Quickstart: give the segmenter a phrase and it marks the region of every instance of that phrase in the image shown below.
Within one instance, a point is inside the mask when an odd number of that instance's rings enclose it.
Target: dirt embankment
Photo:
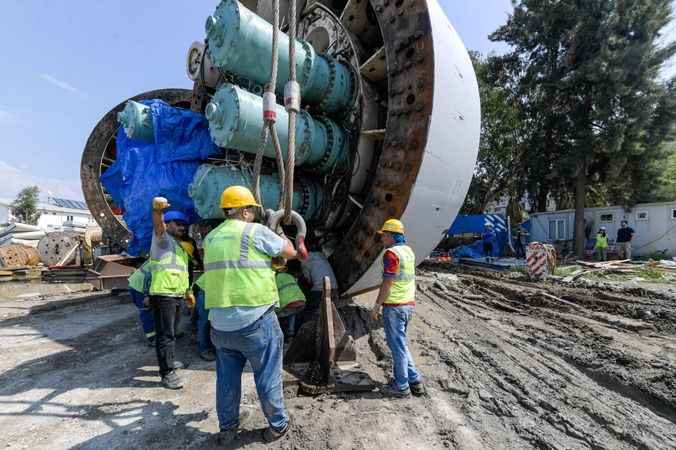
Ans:
[[[454,275],[427,270],[419,271],[417,314],[408,331],[411,349],[429,388],[429,396],[402,400],[386,399],[377,393],[328,395],[312,398],[299,396],[291,378],[285,387],[286,403],[293,420],[293,433],[270,448],[306,449],[435,448],[676,448],[676,301],[669,294],[628,289],[571,287],[547,283],[533,284],[500,276],[474,273]],[[117,300],[99,300],[96,304],[73,306],[0,321],[0,445],[10,448],[216,448],[215,377],[213,364],[196,360],[192,346],[185,337],[179,344],[179,357],[193,362],[182,374],[187,386],[179,392],[159,388],[153,351],[143,344],[133,306]],[[369,302],[363,300],[341,311],[347,325],[354,331],[361,369],[382,383],[390,376],[391,363],[382,328],[368,317]],[[242,424],[242,433],[232,447],[267,448],[260,440],[259,429],[264,426],[250,372],[243,377],[243,408],[253,413]]]

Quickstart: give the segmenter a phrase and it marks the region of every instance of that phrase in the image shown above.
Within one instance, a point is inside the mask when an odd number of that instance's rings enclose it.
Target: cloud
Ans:
[[[85,93],[65,81],[62,81],[48,74],[43,73],[38,76],[45,81],[60,88],[69,92],[76,93],[82,95]]]
[[[43,177],[30,174],[26,171],[12,165],[4,161],[0,160],[0,179],[3,180],[0,190],[0,198],[9,200],[13,200],[18,192],[25,187],[33,185],[37,185],[40,189],[41,193],[41,197],[46,197],[47,191],[51,191],[55,197],[59,197],[76,200],[81,200],[83,197],[79,178],[73,179],[64,179],[52,177]]]
[[[5,108],[1,105],[0,106],[0,125],[3,124],[12,124],[17,122],[17,116],[13,113],[10,112]]]

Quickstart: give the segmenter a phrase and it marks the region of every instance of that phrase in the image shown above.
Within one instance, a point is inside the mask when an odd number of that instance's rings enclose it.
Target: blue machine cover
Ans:
[[[123,218],[132,234],[132,238],[128,244],[127,252],[132,255],[140,255],[149,252],[152,233],[151,206],[152,198],[156,196],[166,197],[171,205],[170,209],[180,211],[187,215],[191,222],[198,219],[192,200],[188,195],[187,189],[192,180],[197,169],[203,160],[219,151],[210,138],[207,119],[202,115],[188,110],[171,107],[160,100],[151,100],[142,102],[150,107],[153,119],[155,143],[148,143],[129,139],[120,127],[116,138],[117,156],[116,161],[101,175],[101,181],[106,190],[111,196],[115,204],[124,210]]]

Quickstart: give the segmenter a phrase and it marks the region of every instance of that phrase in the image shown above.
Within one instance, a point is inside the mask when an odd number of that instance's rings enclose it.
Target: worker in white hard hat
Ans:
[[[609,244],[608,243],[608,239],[605,227],[601,227],[596,235],[595,246],[595,250],[597,257],[599,261],[607,261],[607,253]]]
[[[425,391],[422,382],[422,377],[418,371],[408,348],[406,333],[408,325],[412,319],[415,306],[415,256],[413,251],[406,243],[403,224],[399,220],[389,219],[384,224],[379,232],[385,248],[383,259],[383,281],[380,288],[377,299],[372,311],[372,318],[377,321],[382,315],[387,343],[392,354],[394,379],[380,390],[383,394],[396,397],[407,397],[411,395],[423,395]]]
[[[276,257],[291,259],[296,258],[297,253],[290,241],[277,235],[264,225],[253,223],[258,205],[249,189],[242,186],[231,186],[224,190],[221,196],[220,206],[225,215],[225,221],[209,233],[204,240],[204,280],[205,302],[212,328],[211,337],[216,350],[217,372],[217,410],[220,430],[217,441],[223,446],[236,438],[240,419],[241,377],[246,361],[250,362],[263,413],[269,424],[262,437],[268,443],[285,436],[289,428],[289,417],[284,407],[282,379],[283,334],[274,310],[280,301],[271,260]]]

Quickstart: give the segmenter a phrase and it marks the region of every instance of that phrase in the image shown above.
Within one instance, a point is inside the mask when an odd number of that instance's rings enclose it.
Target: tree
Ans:
[[[518,80],[516,92],[523,107],[525,125],[532,130],[525,154],[528,191],[540,206],[550,195],[564,199],[566,193],[574,193],[575,219],[575,249],[579,257],[584,254],[584,201],[593,187],[597,193],[618,195],[615,182],[629,199],[644,189],[650,176],[645,169],[662,156],[659,150],[667,134],[658,132],[669,128],[672,119],[666,108],[670,92],[657,77],[663,63],[676,53],[676,43],[660,45],[661,30],[670,22],[672,11],[669,0],[519,0],[507,23],[491,35],[491,39],[508,42],[514,50],[502,58],[503,72]]]
[[[20,222],[33,225],[37,225],[40,214],[37,209],[39,189],[37,186],[30,186],[21,190],[11,205],[11,209],[12,213]]]
[[[508,86],[497,82],[498,78],[495,73],[501,69],[492,63],[493,58],[486,58],[475,52],[470,53],[478,80],[482,115],[479,153],[472,181],[461,212],[468,214],[481,214],[490,202],[505,196],[519,196],[518,182],[521,178],[522,159],[520,154],[524,131],[519,116],[518,106],[512,102]]]

